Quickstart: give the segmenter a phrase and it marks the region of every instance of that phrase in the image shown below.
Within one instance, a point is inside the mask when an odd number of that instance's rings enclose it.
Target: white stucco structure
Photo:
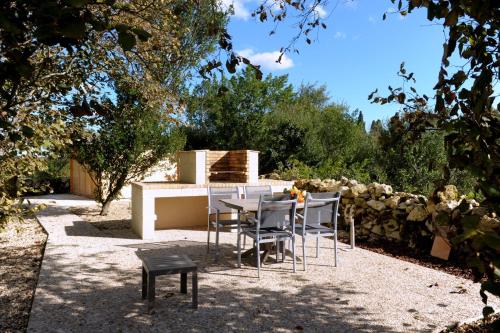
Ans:
[[[207,197],[208,186],[225,187],[239,186],[241,194],[245,185],[271,185],[274,193],[282,193],[285,188],[289,188],[293,185],[292,181],[261,180],[256,183],[225,183],[195,184],[188,184],[177,182],[137,182],[132,184],[132,229],[143,239],[153,239],[155,229],[182,228],[189,228],[202,226],[206,226],[208,201]]]

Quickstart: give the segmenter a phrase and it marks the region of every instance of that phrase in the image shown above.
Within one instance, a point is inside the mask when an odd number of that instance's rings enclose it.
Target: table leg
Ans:
[[[149,272],[148,274],[147,281],[148,281],[147,284],[148,289],[147,293],[148,303],[148,310],[151,310],[154,304],[155,294],[155,276]]]
[[[193,308],[197,309],[198,307],[198,283],[197,272],[196,270],[192,272],[192,298]]]
[[[147,275],[146,271],[143,266],[142,269],[142,299],[146,299],[147,293]]]
[[[187,292],[187,273],[180,273],[181,277],[181,281],[180,292],[186,294]]]

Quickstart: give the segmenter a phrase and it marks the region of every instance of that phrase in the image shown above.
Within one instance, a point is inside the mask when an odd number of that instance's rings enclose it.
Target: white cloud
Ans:
[[[317,5],[314,10],[317,15],[321,18],[325,18],[328,14],[324,7],[320,5]]]
[[[358,0],[344,0],[343,5],[344,3],[344,6],[354,10],[358,8],[359,2]]]
[[[346,39],[347,35],[343,32],[337,31],[334,36],[335,39]]]
[[[282,56],[280,64],[276,62],[280,55],[280,51],[264,52],[256,52],[253,50],[248,48],[237,52],[240,55],[249,59],[253,64],[260,65],[262,69],[273,71],[274,70],[282,70],[290,68],[294,66],[293,60],[285,54]]]
[[[233,16],[240,19],[244,20],[248,20],[250,18],[251,14],[249,10],[245,7],[245,0],[220,0],[221,5],[224,10],[228,10],[232,4],[234,12]]]

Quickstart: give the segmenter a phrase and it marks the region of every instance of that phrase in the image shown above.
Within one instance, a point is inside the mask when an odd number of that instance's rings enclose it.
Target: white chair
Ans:
[[[316,237],[316,257],[319,257],[319,237],[329,237],[333,236],[334,244],[334,266],[337,267],[337,225],[338,209],[340,201],[340,192],[325,192],[323,193],[315,193],[313,196],[310,192],[306,195],[303,215],[297,214],[299,221],[302,220],[301,223],[297,223],[295,227],[295,233],[302,237],[303,257],[303,264],[304,272],[306,269],[306,261],[305,244],[308,237]]]

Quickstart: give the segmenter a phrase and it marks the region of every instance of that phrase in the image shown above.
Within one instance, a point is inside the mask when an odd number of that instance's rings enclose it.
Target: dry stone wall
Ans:
[[[442,192],[438,192],[435,199],[429,200],[426,196],[403,192],[394,192],[390,185],[375,183],[371,183],[367,185],[343,177],[339,180],[327,179],[301,179],[294,182],[297,188],[311,192],[341,192],[342,200],[340,208],[342,212],[352,211],[354,215],[356,234],[356,238],[375,239],[383,239],[396,242],[403,242],[408,246],[427,253],[431,248],[434,235],[441,225],[445,227],[459,214],[464,215],[472,214],[482,216],[481,224],[489,228],[496,228],[500,227],[500,222],[494,213],[490,213],[475,200],[459,196],[457,189],[454,185],[447,185]],[[346,214],[341,214],[341,223]]]

